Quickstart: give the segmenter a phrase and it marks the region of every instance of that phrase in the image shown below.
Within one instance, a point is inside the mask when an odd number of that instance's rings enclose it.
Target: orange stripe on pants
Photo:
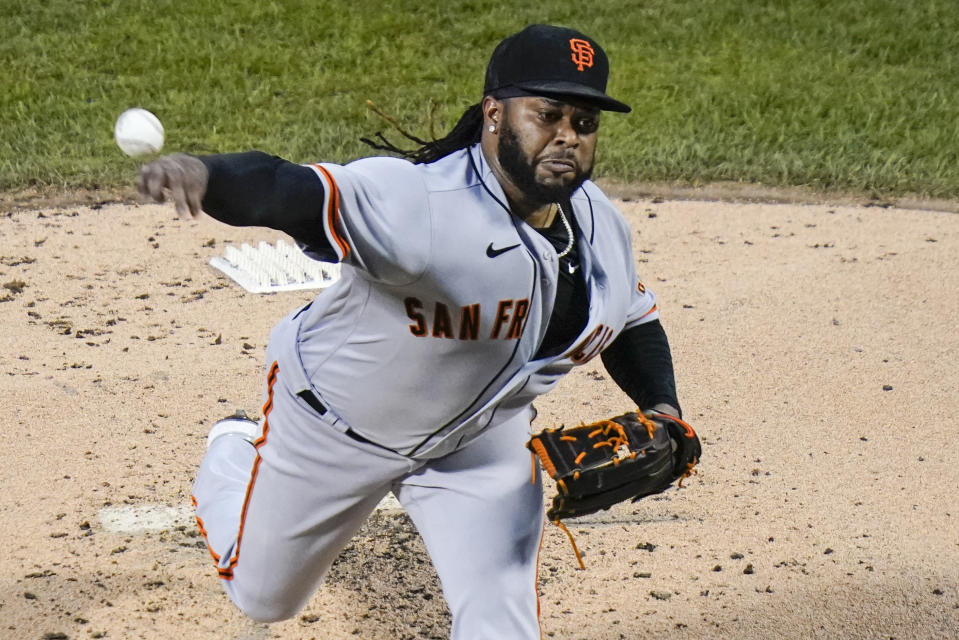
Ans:
[[[218,573],[221,578],[230,581],[233,577],[233,571],[238,563],[244,527],[252,492],[262,459],[258,452],[254,461],[249,482],[246,491],[241,512],[240,522],[234,551],[227,566],[218,568]],[[253,443],[257,450],[265,444],[268,436],[269,428],[269,414],[273,406],[273,391],[279,369],[277,362],[273,362],[267,376],[267,398],[262,409],[264,417],[262,433]]]

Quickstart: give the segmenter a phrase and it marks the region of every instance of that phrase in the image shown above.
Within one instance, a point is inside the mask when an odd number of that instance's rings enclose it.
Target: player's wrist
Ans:
[[[681,418],[681,413],[679,409],[668,403],[663,402],[657,404],[652,407],[652,411],[672,416],[677,418]]]

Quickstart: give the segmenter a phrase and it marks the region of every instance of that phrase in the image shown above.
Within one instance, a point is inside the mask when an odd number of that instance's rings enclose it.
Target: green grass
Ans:
[[[879,0],[711,0],[600,0],[584,3],[473,0],[429,5],[421,0],[348,1],[156,0],[0,0],[0,191],[32,187],[111,187],[131,184],[138,161],[122,156],[111,138],[115,117],[128,106],[144,106],[159,116],[167,130],[166,150],[205,153],[259,148],[299,162],[321,160],[344,161],[374,152],[358,140],[385,127],[365,106],[368,98],[420,135],[427,136],[430,103],[437,102],[437,132],[442,133],[480,94],[486,61],[496,41],[532,21],[574,25],[602,42],[613,60],[610,93],[635,107],[630,115],[608,114],[604,119],[597,175],[620,181],[673,181],[692,185],[727,180],[883,195],[915,194],[946,198],[959,197],[959,10],[953,0],[914,2]]]

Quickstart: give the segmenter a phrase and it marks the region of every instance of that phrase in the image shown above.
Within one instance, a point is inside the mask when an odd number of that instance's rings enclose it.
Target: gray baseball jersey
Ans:
[[[603,193],[588,180],[570,199],[579,230],[580,263],[589,293],[588,322],[579,336],[559,356],[535,359],[551,314],[558,274],[557,253],[545,237],[509,213],[503,192],[477,144],[431,164],[417,165],[394,158],[367,158],[345,165],[323,164],[311,165],[325,188],[323,228],[343,267],[341,279],[281,324],[271,339],[279,365],[297,390],[311,390],[330,411],[338,429],[349,429],[376,443],[415,458],[434,458],[449,453],[491,425],[509,419],[555,385],[572,367],[595,358],[624,328],[658,318],[654,296],[636,277],[628,225]]]

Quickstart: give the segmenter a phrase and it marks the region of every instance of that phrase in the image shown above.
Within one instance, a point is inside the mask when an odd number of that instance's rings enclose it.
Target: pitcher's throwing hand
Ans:
[[[186,154],[179,153],[162,157],[141,167],[136,180],[136,187],[139,194],[146,199],[161,203],[165,202],[167,195],[173,200],[175,208],[179,216],[184,219],[195,218],[202,213],[202,201],[206,191],[209,173],[203,162],[197,158]]]

